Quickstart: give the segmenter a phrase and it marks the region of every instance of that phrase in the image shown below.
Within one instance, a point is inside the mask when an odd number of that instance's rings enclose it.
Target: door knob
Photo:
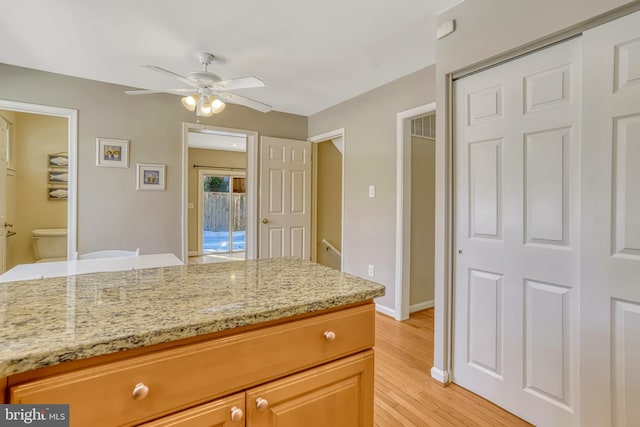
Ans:
[[[262,221],[263,224],[267,224],[269,222],[267,218],[263,218]]]

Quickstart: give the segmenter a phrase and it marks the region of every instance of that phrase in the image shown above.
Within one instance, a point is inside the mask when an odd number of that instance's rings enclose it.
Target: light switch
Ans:
[[[374,198],[375,196],[375,185],[370,185],[368,191],[369,198]]]

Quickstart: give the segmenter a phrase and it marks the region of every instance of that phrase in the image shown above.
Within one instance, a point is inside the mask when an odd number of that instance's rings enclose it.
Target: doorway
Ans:
[[[344,260],[343,231],[342,226],[344,222],[344,181],[346,140],[345,135],[345,129],[341,128],[308,138],[313,144],[312,190],[313,196],[313,208],[311,238],[311,257],[312,261],[343,271]]]
[[[211,170],[224,176],[244,176],[244,209],[246,217],[244,236],[245,246],[243,259],[255,259],[257,255],[257,211],[258,189],[257,172],[258,157],[257,132],[241,129],[226,128],[193,123],[183,123],[183,172],[183,190],[182,194],[183,208],[183,261],[187,262],[191,256],[191,261],[198,262],[195,257],[204,257],[202,240],[197,236],[203,227],[200,223],[198,202],[200,189],[199,182],[199,171]],[[236,235],[236,242],[240,242],[240,237]],[[196,156],[189,156],[197,150]]]
[[[246,246],[246,228],[247,216],[246,207],[247,203],[246,186],[246,173],[238,170],[223,170],[202,169],[198,170],[198,243],[199,253],[207,260],[245,260]]]
[[[1,242],[3,246],[7,244],[6,236],[10,234],[9,249],[12,253],[10,262],[5,264],[6,269],[17,263],[33,262],[33,253],[31,249],[31,232],[33,228],[67,228],[66,258],[72,258],[76,250],[77,219],[77,110],[0,100],[0,110],[4,110],[6,116],[11,116],[8,121],[13,123],[9,125],[5,153],[7,158],[6,171],[2,177],[0,196],[4,199],[0,206],[5,205],[2,232],[5,239]],[[29,212],[39,212],[33,223],[25,223],[26,216],[15,212],[17,196],[15,182],[18,177],[33,176],[25,173],[16,172],[21,157],[25,160],[33,160],[40,163],[32,165],[38,173],[33,184],[27,183],[27,188],[43,184],[45,189],[36,196],[35,203],[42,203],[54,209],[61,216],[60,223],[50,223],[51,218],[48,214],[40,215],[43,211],[38,208],[29,208]],[[24,119],[21,124],[26,126],[20,134],[26,137],[30,135],[41,143],[32,149],[27,148],[29,155],[18,156],[18,148],[24,149],[29,141],[24,142],[23,147],[16,147],[18,134],[16,124],[17,114]],[[54,126],[61,144],[58,148],[43,147],[41,141],[51,139],[51,134],[47,131],[46,135],[38,136],[38,129],[36,121],[49,125],[53,122],[58,122]],[[67,165],[64,169],[48,163],[51,156],[47,155],[53,155],[56,160],[64,159]],[[19,251],[21,257],[15,258],[12,248],[18,239],[25,239]],[[35,193],[30,191],[20,191],[20,195],[28,196]],[[36,160],[34,153],[40,153]],[[12,188],[6,189],[7,183]],[[1,256],[6,259],[6,252]],[[12,227],[5,228],[5,224]]]
[[[337,140],[327,140],[313,144],[313,206],[314,218],[312,230],[315,235],[315,262],[341,271],[342,259],[341,249],[342,245],[342,159],[343,155],[341,142]]]
[[[423,261],[416,259],[416,254],[433,257],[429,260],[433,265],[435,256],[429,252],[429,246],[422,245],[419,238],[412,238],[413,232],[420,228],[413,225],[412,216],[417,219],[415,205],[412,213],[412,201],[412,193],[420,196],[415,199],[420,200],[419,211],[429,210],[430,214],[435,215],[434,202],[422,203],[428,192],[431,199],[435,193],[435,177],[427,176],[423,173],[416,174],[412,167],[412,153],[424,154],[425,161],[432,161],[435,168],[435,145],[427,141],[423,147],[412,136],[412,119],[420,118],[434,114],[436,107],[436,103],[431,103],[398,113],[397,114],[397,192],[396,209],[397,213],[396,230],[396,262],[395,303],[394,310],[386,313],[398,320],[405,320],[409,318],[410,312],[425,309],[433,306],[433,299],[429,297],[428,292],[414,292],[414,298],[413,305],[411,298],[412,268],[412,248],[414,253],[414,263]],[[421,185],[412,185],[412,176],[421,180]],[[415,279],[418,274],[414,267],[413,275]],[[424,229],[422,234],[427,234],[428,226]],[[423,133],[423,123],[419,133]],[[429,223],[435,221],[430,216]],[[427,190],[423,185],[430,185]],[[427,285],[433,287],[433,283]],[[429,133],[429,137],[434,136]]]

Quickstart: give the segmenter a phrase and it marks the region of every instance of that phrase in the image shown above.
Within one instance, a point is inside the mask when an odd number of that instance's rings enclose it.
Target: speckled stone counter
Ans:
[[[0,377],[56,364],[240,327],[365,301],[384,295],[384,286],[295,258],[270,259],[103,273],[0,284]]]

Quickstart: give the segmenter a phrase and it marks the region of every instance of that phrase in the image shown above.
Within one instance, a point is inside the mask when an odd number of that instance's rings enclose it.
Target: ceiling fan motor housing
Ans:
[[[187,75],[189,79],[201,83],[208,84],[223,80],[219,76],[213,73],[206,71],[197,71],[195,72],[191,72]]]

